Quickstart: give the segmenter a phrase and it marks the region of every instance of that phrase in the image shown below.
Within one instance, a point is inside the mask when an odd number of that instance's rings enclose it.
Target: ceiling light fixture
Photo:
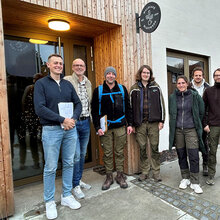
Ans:
[[[50,29],[58,31],[66,31],[70,29],[70,26],[69,22],[63,20],[57,19],[52,19],[48,21],[48,25]]]
[[[30,43],[37,44],[46,44],[49,42],[44,40],[34,39],[30,38],[29,41]]]

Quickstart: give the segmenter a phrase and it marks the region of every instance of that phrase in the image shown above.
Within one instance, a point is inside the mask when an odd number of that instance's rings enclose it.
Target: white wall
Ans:
[[[219,25],[220,19],[220,15],[219,11],[220,5],[220,0],[214,0],[210,1],[204,0],[153,0],[161,7],[161,21],[156,31],[151,34],[152,40],[152,66],[156,80],[162,89],[166,106],[166,120],[164,129],[161,131],[160,140],[160,151],[168,149],[169,131],[168,98],[166,56],[166,49],[168,48],[195,54],[204,55],[209,57],[209,65],[210,73],[209,71],[210,84],[213,85],[213,79],[212,75],[214,70],[220,66],[220,29]]]

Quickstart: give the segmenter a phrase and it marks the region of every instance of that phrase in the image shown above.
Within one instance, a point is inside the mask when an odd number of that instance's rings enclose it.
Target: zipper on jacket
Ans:
[[[60,93],[61,91],[61,89],[60,84],[59,82],[58,86]]]

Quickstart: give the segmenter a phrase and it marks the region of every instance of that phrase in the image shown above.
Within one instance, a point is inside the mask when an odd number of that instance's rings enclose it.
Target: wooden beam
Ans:
[[[7,91],[6,78],[5,63],[4,42],[3,33],[2,10],[0,3],[0,219],[10,216],[14,214],[13,180],[12,171],[11,160],[10,139],[9,134],[8,111]]]

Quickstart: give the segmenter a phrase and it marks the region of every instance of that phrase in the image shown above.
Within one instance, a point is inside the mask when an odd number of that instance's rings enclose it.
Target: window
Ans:
[[[192,78],[192,70],[196,67],[201,66],[204,70],[204,76],[206,81],[208,82],[208,57],[197,55],[187,54],[183,52],[175,52],[168,50],[167,53],[167,68],[168,88],[168,95],[169,95],[173,92],[176,87],[176,80],[179,74],[180,75],[186,75],[191,82]]]

